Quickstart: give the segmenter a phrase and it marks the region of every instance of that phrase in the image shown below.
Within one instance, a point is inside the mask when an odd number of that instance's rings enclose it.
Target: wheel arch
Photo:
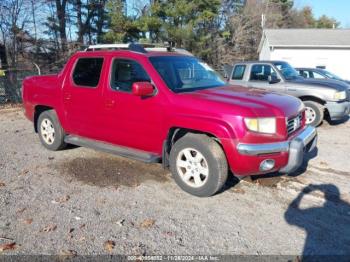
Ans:
[[[164,168],[165,168],[169,167],[169,157],[170,151],[175,142],[182,138],[184,136],[189,133],[196,134],[202,134],[206,135],[216,141],[225,153],[225,151],[221,141],[219,137],[211,132],[200,130],[189,128],[177,126],[174,126],[169,129],[166,139],[163,143],[162,160],[162,164]]]
[[[305,101],[311,101],[316,102],[320,104],[325,105],[326,102],[322,99],[318,97],[314,96],[306,95],[308,96],[303,96],[299,97],[300,100]]]
[[[54,110],[54,108],[50,106],[44,105],[36,105],[34,108],[34,120],[33,118],[34,129],[37,134],[38,130],[38,126],[37,124],[40,114],[44,112],[44,111],[53,110]]]

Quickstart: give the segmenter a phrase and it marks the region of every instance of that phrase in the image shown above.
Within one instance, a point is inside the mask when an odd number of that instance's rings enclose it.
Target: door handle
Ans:
[[[106,100],[105,105],[107,108],[113,108],[115,106],[116,102],[115,100],[109,99],[110,100]]]
[[[71,95],[70,93],[65,93],[63,98],[64,98],[65,101],[70,101],[72,96]]]

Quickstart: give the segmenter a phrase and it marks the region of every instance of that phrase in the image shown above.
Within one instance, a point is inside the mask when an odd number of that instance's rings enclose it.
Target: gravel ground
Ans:
[[[276,255],[323,254],[350,254],[350,168],[349,164],[350,136],[350,121],[333,126],[325,122],[319,129],[319,140],[317,156],[310,154],[307,169],[292,176],[277,176],[237,181],[232,177],[221,194],[208,198],[195,198],[181,191],[172,180],[168,171],[164,171],[159,164],[146,164],[82,148],[74,147],[58,152],[50,152],[42,147],[31,123],[25,119],[21,108],[0,109],[0,254],[126,254],[139,255],[162,254],[272,254]]]

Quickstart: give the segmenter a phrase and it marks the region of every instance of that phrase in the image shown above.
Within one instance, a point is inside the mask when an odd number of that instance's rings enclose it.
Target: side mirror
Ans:
[[[143,97],[144,96],[152,96],[154,93],[154,86],[149,82],[134,82],[132,86],[132,94]]]
[[[274,84],[280,82],[280,80],[277,76],[273,75],[269,75],[268,77],[268,81],[270,84]]]

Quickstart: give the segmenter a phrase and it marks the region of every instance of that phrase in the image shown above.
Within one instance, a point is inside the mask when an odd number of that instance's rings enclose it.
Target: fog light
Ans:
[[[274,168],[275,164],[275,161],[271,159],[267,159],[267,160],[262,161],[260,165],[260,171],[268,171]]]

